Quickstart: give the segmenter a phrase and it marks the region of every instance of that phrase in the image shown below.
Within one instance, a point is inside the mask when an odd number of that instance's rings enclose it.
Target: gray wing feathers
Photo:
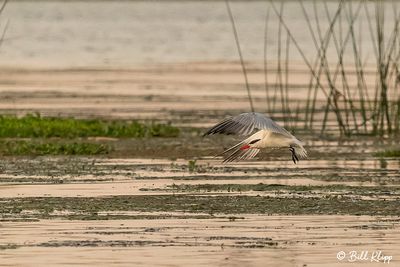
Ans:
[[[248,135],[252,133],[256,129],[263,130],[267,130],[287,136],[292,136],[287,130],[281,127],[270,118],[264,115],[259,113],[252,112],[250,113],[243,113],[237,116],[228,118],[209,129],[204,135],[223,134],[231,134]]]
[[[240,114],[239,116],[226,119],[223,121],[219,123],[207,131],[204,135],[221,134],[235,134],[246,135],[250,133],[254,130],[254,126],[252,123],[248,124]]]
[[[269,131],[281,134],[288,136],[292,136],[287,130],[280,126],[274,121],[270,118],[262,114],[258,113],[254,113],[255,121],[255,128],[262,130],[269,130]]]

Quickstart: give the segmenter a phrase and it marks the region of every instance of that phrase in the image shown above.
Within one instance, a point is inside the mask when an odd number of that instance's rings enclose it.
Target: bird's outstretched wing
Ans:
[[[207,131],[204,136],[208,135],[219,134],[228,134],[248,135],[252,133],[255,129],[262,130],[268,130],[272,132],[284,135],[288,137],[293,137],[287,130],[280,126],[270,118],[262,114],[254,112],[248,113],[243,113],[239,115],[232,117],[226,119],[217,124]]]

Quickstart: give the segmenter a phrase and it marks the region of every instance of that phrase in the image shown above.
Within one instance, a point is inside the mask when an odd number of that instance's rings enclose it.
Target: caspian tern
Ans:
[[[303,143],[285,129],[279,125],[270,118],[262,114],[254,112],[244,113],[237,116],[231,117],[224,120],[214,126],[206,132],[203,136],[217,134],[225,134],[229,135],[233,134],[244,135],[252,135],[241,142],[222,152],[219,156],[224,156],[223,163],[228,162],[244,160],[253,158],[259,153],[260,149],[267,148],[283,148],[287,147],[291,153],[292,159],[295,164],[299,161],[299,158],[307,158],[307,152],[303,146]],[[258,130],[253,135],[254,130]]]

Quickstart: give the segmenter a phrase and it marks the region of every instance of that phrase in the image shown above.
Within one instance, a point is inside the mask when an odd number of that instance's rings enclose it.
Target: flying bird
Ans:
[[[247,136],[250,135],[249,137],[218,155],[224,157],[223,163],[250,159],[254,157],[264,148],[288,148],[291,153],[291,156],[294,163],[298,162],[300,158],[307,158],[307,152],[303,145],[303,143],[285,129],[279,125],[270,118],[262,114],[254,112],[244,113],[239,115],[225,119],[208,130],[203,136],[218,134],[225,134],[229,135],[234,134]]]

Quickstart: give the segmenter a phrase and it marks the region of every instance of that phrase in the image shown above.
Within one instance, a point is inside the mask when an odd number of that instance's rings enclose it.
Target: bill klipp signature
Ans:
[[[378,262],[387,264],[391,264],[390,263],[394,256],[384,255],[382,251],[378,250],[369,252],[371,251],[363,250],[365,251],[351,251],[347,252],[343,251],[339,251],[337,254],[337,259],[341,261],[346,260],[349,262],[361,262],[365,261],[372,262]]]

